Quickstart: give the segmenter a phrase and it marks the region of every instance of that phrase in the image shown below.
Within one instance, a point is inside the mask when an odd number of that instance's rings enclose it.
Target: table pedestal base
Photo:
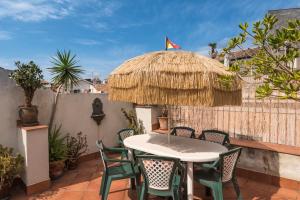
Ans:
[[[193,193],[194,195],[193,190],[193,162],[187,162],[187,194],[188,200],[193,200]]]

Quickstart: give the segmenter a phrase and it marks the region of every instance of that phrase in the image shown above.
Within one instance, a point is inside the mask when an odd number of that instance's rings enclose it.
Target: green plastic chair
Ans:
[[[181,165],[179,159],[172,158],[166,157],[162,157],[151,155],[139,155],[137,157],[144,180],[142,184],[141,184],[139,200],[144,200],[146,195],[150,194],[158,196],[169,197],[173,197],[174,200],[179,200],[181,196],[181,188],[184,174],[184,170]]]
[[[122,155],[127,155],[127,150],[123,148],[111,148],[105,147],[102,141],[103,140],[97,140],[96,144],[100,152],[101,159],[103,163],[103,173],[102,180],[100,188],[99,195],[102,195],[102,200],[106,200],[107,199],[111,184],[112,181],[117,180],[126,179],[130,178],[130,179],[135,181],[138,186],[139,184],[140,173],[137,166],[134,166],[133,162],[127,159],[110,159],[107,155],[106,153],[118,153]],[[114,165],[109,166],[109,163],[113,163]],[[126,152],[125,154],[123,153]]]
[[[240,191],[235,173],[237,163],[241,152],[241,148],[236,148],[227,152],[220,154],[219,159],[211,165],[207,164],[199,170],[195,171],[194,176],[194,180],[203,185],[210,188],[212,191],[214,198],[214,200],[223,200],[223,193],[222,189],[223,187],[223,183],[232,182],[237,195],[237,200],[242,200],[242,196]]]
[[[126,129],[122,129],[117,133],[118,137],[118,142],[122,148],[123,147],[124,147],[123,141],[128,137],[135,135],[135,130],[131,128],[124,128]]]
[[[204,140],[212,142],[218,143],[227,147],[230,146],[229,134],[223,131],[211,129],[212,130],[203,130],[201,135],[199,137],[200,140]]]
[[[174,127],[170,133],[172,135],[184,137],[195,138],[195,130],[189,127],[181,126],[176,126],[178,127]]]

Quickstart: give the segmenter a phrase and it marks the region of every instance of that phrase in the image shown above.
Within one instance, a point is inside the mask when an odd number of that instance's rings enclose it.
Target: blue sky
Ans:
[[[207,43],[212,42],[217,42],[219,48],[223,48],[228,40],[238,33],[238,24],[245,21],[252,22],[261,19],[268,10],[284,8],[300,7],[300,0],[179,0],[168,1],[164,0],[84,0],[0,0],[0,67],[14,69],[14,61],[19,60],[23,62],[33,60],[42,67],[46,78],[51,78],[46,68],[51,66],[50,59],[55,53],[57,49],[66,49],[76,53],[81,66],[85,69],[84,77],[89,78],[93,75],[97,75],[104,79],[116,67],[127,59],[146,52],[164,50],[164,40],[165,34],[174,42],[182,46],[183,50],[194,51],[206,55],[208,51]]]

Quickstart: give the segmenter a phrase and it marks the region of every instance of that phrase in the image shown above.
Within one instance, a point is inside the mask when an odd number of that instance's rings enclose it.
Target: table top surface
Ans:
[[[181,161],[192,162],[208,162],[217,160],[219,158],[219,154],[228,151],[226,147],[216,143],[195,139],[177,136],[169,136],[169,139],[167,134],[143,134],[129,137],[124,140],[124,145],[128,148],[134,149],[145,152],[161,156],[172,157],[180,159]]]

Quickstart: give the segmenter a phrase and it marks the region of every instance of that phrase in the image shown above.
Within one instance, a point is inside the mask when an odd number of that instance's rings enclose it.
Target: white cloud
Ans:
[[[82,45],[92,46],[95,45],[99,45],[103,43],[101,42],[96,40],[88,39],[75,39],[74,42],[75,43]]]
[[[36,0],[29,0],[25,1],[21,0],[0,0],[0,18],[11,18],[18,21],[30,22],[34,22],[41,21],[48,19],[59,19],[64,17],[70,14],[72,7],[61,0],[60,2],[56,1]]]
[[[6,31],[0,31],[0,40],[8,40],[12,39],[11,33]]]

